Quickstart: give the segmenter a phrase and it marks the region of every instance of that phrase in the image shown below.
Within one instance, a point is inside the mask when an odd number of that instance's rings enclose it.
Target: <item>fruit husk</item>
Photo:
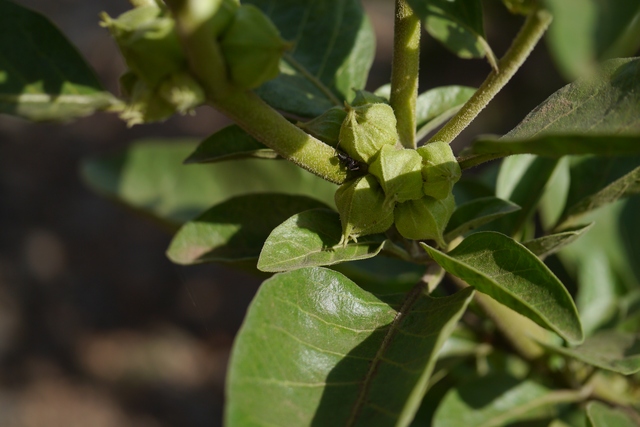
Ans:
[[[450,218],[455,208],[455,202],[454,197],[451,193],[448,197],[440,200],[427,196],[417,200],[412,200],[402,203],[397,204],[394,211],[395,226],[400,234],[407,239],[420,240],[435,240],[440,247],[444,247],[446,245],[443,237],[443,233]]]
[[[346,245],[349,240],[357,241],[358,237],[366,235],[385,232],[393,224],[394,214],[393,206],[386,206],[384,193],[375,178],[369,174],[354,180],[346,182],[339,187],[335,195],[335,200],[341,219],[343,234],[340,244]]]
[[[386,203],[395,202],[404,202],[410,200],[416,200],[423,197],[422,158],[414,149],[397,149],[393,146],[389,145],[385,145],[381,149],[379,153],[370,165],[368,171],[377,178],[386,196]]]
[[[461,169],[449,145],[446,142],[436,141],[420,147],[416,150],[422,158],[422,175],[424,183],[423,188],[424,195],[430,196],[436,199],[443,199],[450,196],[453,186],[461,178]]]
[[[384,145],[395,145],[398,140],[398,136],[396,128],[396,119],[393,110],[389,105],[381,103],[376,103],[353,107],[346,106],[347,115],[340,129],[340,146],[349,156],[358,161],[369,164]]]

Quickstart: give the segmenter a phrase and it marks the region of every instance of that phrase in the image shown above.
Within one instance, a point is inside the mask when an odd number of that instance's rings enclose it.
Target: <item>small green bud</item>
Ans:
[[[161,83],[158,94],[166,101],[175,108],[175,111],[184,114],[192,110],[196,107],[204,102],[205,98],[204,92],[200,85],[186,72],[180,72],[172,75]]]
[[[352,106],[363,106],[361,105],[380,103],[389,104],[388,100],[373,93],[367,91],[361,90],[356,90],[356,96],[350,104]]]
[[[107,27],[117,43],[129,68],[133,72],[150,87],[155,87],[168,76],[186,67],[186,60],[182,52],[173,19],[163,15],[162,9],[154,5],[148,5],[133,9],[124,13],[114,20],[105,13],[102,14],[102,26]]]
[[[412,200],[396,205],[394,213],[395,223],[398,232],[405,238],[417,240],[435,240],[442,248],[446,245],[443,237],[443,233],[450,218],[455,208],[455,202],[453,194],[449,194],[446,198],[439,200],[426,196],[418,200]]]
[[[385,195],[374,177],[369,174],[351,181],[342,184],[336,192],[335,197],[336,205],[340,214],[343,232],[341,244],[346,245],[349,239],[356,241],[359,236],[385,232],[393,223],[393,206],[385,206]]]
[[[423,160],[422,175],[424,181],[423,190],[424,194],[439,199],[444,199],[451,193],[453,186],[461,177],[461,169],[449,145],[445,142],[437,141],[418,148],[417,152],[421,155]]]
[[[340,129],[340,146],[349,156],[358,161],[368,164],[384,145],[395,145],[398,140],[398,136],[396,128],[396,119],[393,110],[389,105],[381,103],[374,103],[355,107],[347,106],[347,115]]]
[[[223,35],[221,41],[222,52],[227,63],[232,83],[243,89],[251,89],[256,88],[265,82],[279,76],[279,63],[283,53],[289,48],[289,44],[282,40],[276,27],[261,10],[251,5],[243,5],[238,8],[230,25]]]
[[[305,132],[322,141],[334,147],[338,144],[341,126],[347,114],[343,108],[339,107],[333,107],[326,111],[321,115],[309,121],[303,123],[301,122],[297,123],[297,126],[304,130]]]
[[[421,171],[422,165],[422,158],[415,150],[409,149],[397,149],[393,146],[389,145],[385,145],[381,149],[379,153],[370,165],[368,171],[377,178],[386,196],[386,204],[391,201],[400,202],[419,199],[424,196],[422,188],[423,182]]]
[[[238,0],[216,0],[220,3],[210,23],[213,35],[216,39],[220,38],[229,27],[240,5]]]

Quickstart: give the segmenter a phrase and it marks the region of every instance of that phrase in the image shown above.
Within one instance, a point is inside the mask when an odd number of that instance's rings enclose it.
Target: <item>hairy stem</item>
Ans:
[[[395,13],[394,42],[393,62],[392,67],[390,104],[394,110],[397,120],[397,128],[401,144],[406,148],[416,148],[416,102],[418,91],[418,77],[419,67],[421,22],[419,18],[405,0],[396,0]]]
[[[284,158],[317,175],[331,182],[342,184],[348,177],[348,172],[336,156],[335,149],[312,137],[290,122],[251,91],[240,90],[234,87],[228,80],[225,61],[219,46],[212,34],[210,24],[220,2],[202,2],[195,0],[166,0],[176,20],[191,72],[203,87],[210,105],[227,115],[249,134],[275,151]]]
[[[295,163],[301,167],[331,182],[341,185],[348,177],[348,171],[339,161],[334,148],[312,137],[290,122],[251,91],[235,92],[232,96],[211,102],[214,107],[232,119],[249,134],[274,150],[283,157]]]
[[[519,33],[506,53],[498,63],[498,71],[492,71],[476,92],[451,120],[428,141],[441,141],[451,143],[477,116],[513,76],[527,58],[546,30],[552,20],[552,16],[548,11],[540,9],[532,12],[528,17]]]

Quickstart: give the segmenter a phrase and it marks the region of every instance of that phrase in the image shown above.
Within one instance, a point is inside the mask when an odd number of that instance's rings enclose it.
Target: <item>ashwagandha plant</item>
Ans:
[[[8,0],[0,0],[0,112],[34,120],[68,120],[102,110],[114,111],[131,125],[161,120],[207,103],[236,122],[201,142],[149,141],[132,144],[126,154],[87,161],[82,173],[92,187],[162,221],[177,231],[167,255],[178,264],[221,262],[273,274],[260,286],[234,345],[227,380],[226,426],[624,426],[640,425],[640,208],[640,165],[640,58],[615,58],[634,53],[640,45],[640,2],[628,0],[502,0],[509,11],[526,16],[520,31],[503,57],[495,57],[484,34],[481,0],[396,0],[391,82],[372,93],[364,90],[375,49],[371,26],[358,0],[164,0],[132,0],[133,8],[119,17],[102,16],[101,23],[113,36],[129,68],[121,79],[122,99],[104,91],[81,56],[45,18]],[[456,157],[449,145],[517,72],[552,22],[547,41],[562,73],[576,80],[553,94],[505,136],[479,136]],[[421,29],[462,58],[486,57],[493,69],[479,88],[440,86],[417,95]],[[472,176],[466,171],[490,160],[489,166]],[[212,163],[205,166],[181,166],[188,154],[187,163]]]

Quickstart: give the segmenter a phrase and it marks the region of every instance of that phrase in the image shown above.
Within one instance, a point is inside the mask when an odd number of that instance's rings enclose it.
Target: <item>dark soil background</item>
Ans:
[[[225,373],[231,345],[250,301],[259,286],[260,279],[222,266],[179,267],[170,263],[163,254],[171,238],[163,230],[90,192],[80,181],[78,170],[81,159],[122,148],[139,137],[206,136],[229,122],[211,109],[199,109],[196,116],[176,117],[162,124],[139,126],[129,129],[116,116],[100,114],[68,124],[35,124],[0,115],[0,427],[193,427],[222,425]],[[104,10],[114,17],[128,8],[126,0],[16,0],[50,17],[82,52],[108,89],[117,93],[117,79],[125,67],[106,31],[97,25],[99,12]],[[460,139],[462,145],[477,133],[504,133],[513,127],[525,114],[563,84],[555,72],[543,45],[539,47],[516,77]],[[490,69],[483,60],[460,61],[425,35],[421,90],[447,84],[479,85]],[[378,34],[378,53],[370,81],[371,91],[389,80],[392,39],[392,1],[365,1]],[[486,1],[488,38],[498,56],[504,53],[523,18],[509,16],[497,0]]]

